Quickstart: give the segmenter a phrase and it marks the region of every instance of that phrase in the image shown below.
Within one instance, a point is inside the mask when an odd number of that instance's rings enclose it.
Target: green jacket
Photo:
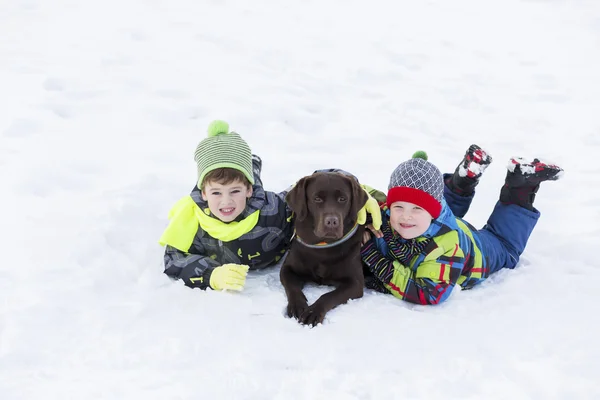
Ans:
[[[382,230],[385,237],[371,240],[360,249],[363,262],[388,291],[398,298],[417,304],[437,304],[446,300],[456,284],[466,288],[470,288],[488,276],[486,261],[482,254],[478,240],[469,225],[453,214],[445,201],[443,201],[441,214],[421,237],[414,239],[411,243],[397,235],[390,226],[387,210],[382,210]],[[409,246],[414,250],[403,260],[399,260],[399,254]]]
[[[177,202],[170,213],[170,223],[159,242],[166,247],[164,256],[165,274],[174,279],[182,279],[187,287],[205,289],[209,287],[210,276],[214,268],[227,263],[244,264],[253,269],[260,269],[276,263],[288,249],[293,232],[292,212],[285,203],[285,196],[287,192],[277,193],[265,191],[260,184],[253,185],[253,195],[248,201],[245,209],[235,222],[225,223],[211,216],[207,203],[202,199],[200,190],[195,186],[190,195]]]

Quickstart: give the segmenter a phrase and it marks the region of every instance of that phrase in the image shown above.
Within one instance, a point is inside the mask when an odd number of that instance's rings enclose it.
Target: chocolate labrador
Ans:
[[[280,270],[280,278],[288,299],[287,316],[296,318],[300,323],[314,326],[322,322],[327,312],[337,306],[346,302],[363,296],[364,280],[360,254],[361,238],[365,227],[357,224],[357,213],[367,202],[367,195],[354,178],[336,172],[317,172],[312,175],[302,178],[286,196],[286,200],[295,215],[295,226],[296,232],[289,253]],[[302,290],[307,280],[319,284],[335,286],[334,290],[323,295],[310,307]]]

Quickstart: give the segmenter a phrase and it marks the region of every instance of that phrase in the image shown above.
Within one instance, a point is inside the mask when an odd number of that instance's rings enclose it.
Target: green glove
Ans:
[[[367,216],[367,212],[371,215],[373,228],[376,230],[380,230],[382,222],[381,213],[378,201],[373,198],[369,192],[369,187],[365,185],[360,185],[366,193],[368,197],[368,199],[364,207],[359,210],[357,218],[357,222],[362,225],[366,223]]]
[[[249,268],[247,265],[235,264],[226,264],[216,267],[211,274],[209,283],[211,288],[217,290],[224,290],[222,289],[239,291],[243,290],[247,273]]]

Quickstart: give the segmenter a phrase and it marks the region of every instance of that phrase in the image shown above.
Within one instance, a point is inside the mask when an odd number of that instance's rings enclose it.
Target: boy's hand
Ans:
[[[373,226],[370,224],[366,226],[369,229],[367,229],[363,232],[363,236],[361,242],[361,246],[363,246],[372,239],[373,235],[377,238],[381,238],[383,237],[383,233],[379,230],[375,230]]]
[[[225,264],[218,267],[216,267],[211,274],[209,283],[211,288],[218,290],[224,290],[222,289],[239,291],[243,290],[245,283],[247,273],[249,268],[247,265],[235,264]]]
[[[365,245],[370,239],[371,241],[371,233],[367,230],[366,229],[363,233],[363,236],[361,240],[361,246]]]
[[[372,224],[369,224],[365,227],[369,230],[365,232],[371,231],[370,232],[377,238],[382,238],[383,236],[383,234],[381,230],[376,230]]]
[[[364,207],[359,210],[357,220],[358,224],[362,225],[366,223],[367,219],[367,212],[371,215],[372,221],[372,226],[376,231],[380,230],[382,222],[381,211],[378,202],[371,196],[367,190],[363,186],[363,189],[367,195],[368,199]]]

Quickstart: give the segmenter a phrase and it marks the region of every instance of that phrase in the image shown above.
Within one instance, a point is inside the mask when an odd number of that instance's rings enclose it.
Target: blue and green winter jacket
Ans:
[[[427,231],[420,237],[413,239],[421,250],[412,256],[406,264],[401,263],[390,248],[404,245],[406,241],[391,228],[387,208],[382,209],[382,224],[383,238],[374,238],[362,247],[361,254],[363,261],[369,269],[391,294],[401,299],[418,304],[437,304],[446,300],[457,283],[461,288],[470,288],[485,279],[489,274],[486,261],[481,252],[481,246],[475,229],[467,223],[453,214],[445,200],[443,200],[441,215],[433,221]]]

